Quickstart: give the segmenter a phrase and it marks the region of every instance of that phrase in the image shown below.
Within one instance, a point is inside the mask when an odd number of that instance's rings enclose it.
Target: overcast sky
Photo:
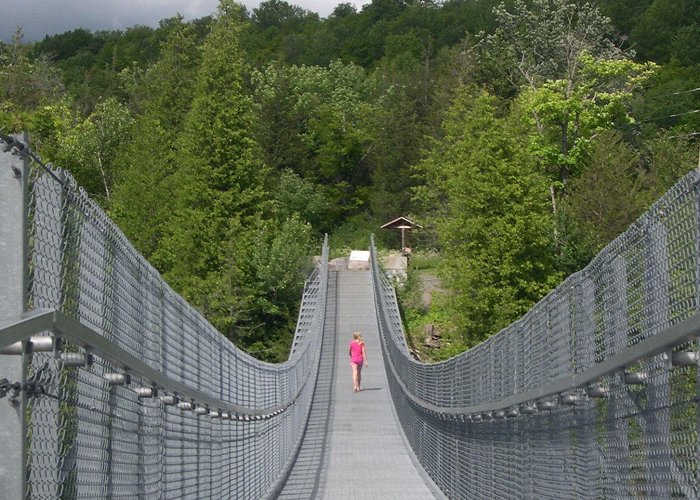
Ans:
[[[21,0],[12,2],[8,1],[0,16],[0,40],[9,41],[18,26],[22,28],[25,42],[42,39],[45,35],[60,33],[78,28],[86,28],[92,30],[106,30],[121,29],[138,24],[156,27],[159,20],[174,16],[179,12],[188,20],[212,14],[218,5],[218,0]],[[287,0],[290,4],[297,5],[309,11],[316,12],[322,17],[327,17],[341,0]],[[259,5],[260,0],[241,0],[250,12]],[[365,2],[361,0],[348,0],[359,8]]]

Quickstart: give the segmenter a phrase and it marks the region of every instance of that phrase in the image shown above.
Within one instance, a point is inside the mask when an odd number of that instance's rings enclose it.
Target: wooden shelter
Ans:
[[[406,255],[405,234],[405,230],[411,230],[415,228],[421,228],[421,226],[413,222],[407,218],[403,216],[401,216],[381,226],[382,229],[401,229],[401,250],[403,255]]]

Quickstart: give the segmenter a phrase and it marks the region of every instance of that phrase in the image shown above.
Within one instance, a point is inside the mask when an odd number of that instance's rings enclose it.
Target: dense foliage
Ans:
[[[358,11],[350,4],[339,4],[327,19],[281,0],[266,0],[251,12],[230,0],[222,0],[213,16],[186,22],[179,16],[163,20],[157,28],[135,26],[124,31],[95,32],[79,29],[26,44],[18,30],[11,43],[0,44],[0,127],[6,131],[29,130],[34,146],[45,159],[70,169],[87,191],[103,205],[138,248],[176,288],[229,337],[262,359],[281,360],[287,354],[309,257],[327,231],[335,248],[365,246],[370,232],[399,215],[409,215],[425,228],[411,237],[414,245],[441,254],[439,271],[451,293],[440,304],[439,325],[451,346],[449,352],[476,344],[521,315],[569,273],[581,268],[677,179],[697,164],[697,135],[700,131],[700,10],[694,0],[601,0],[597,3],[568,0],[374,0]],[[380,234],[383,244],[396,246],[396,234]]]

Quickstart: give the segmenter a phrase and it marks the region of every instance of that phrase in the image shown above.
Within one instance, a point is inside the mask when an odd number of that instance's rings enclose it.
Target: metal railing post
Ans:
[[[0,325],[20,318],[26,307],[26,259],[27,245],[26,234],[28,161],[10,151],[6,152],[0,150]],[[0,400],[0,446],[3,450],[0,454],[0,497],[7,500],[26,498],[25,466],[26,462],[24,413],[26,408],[26,394],[22,391],[18,398],[11,392]],[[26,379],[25,363],[27,342],[23,355],[0,355],[0,379],[7,379],[8,383],[22,382]]]

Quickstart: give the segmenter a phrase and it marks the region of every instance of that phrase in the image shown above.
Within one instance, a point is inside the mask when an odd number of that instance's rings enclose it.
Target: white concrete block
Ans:
[[[348,263],[348,269],[357,270],[369,270],[370,266],[369,265],[370,255],[370,251],[364,251],[352,250],[350,256]]]

